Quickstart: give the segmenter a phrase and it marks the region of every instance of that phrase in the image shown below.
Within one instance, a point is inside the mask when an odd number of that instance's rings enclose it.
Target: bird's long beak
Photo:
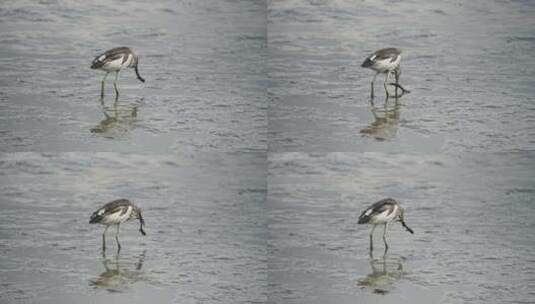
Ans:
[[[407,226],[405,222],[402,220],[401,223],[404,228],[409,232],[412,234],[414,234],[414,232],[411,228]]]
[[[141,82],[145,82],[145,81],[140,75],[138,70],[138,66],[136,64],[135,68],[135,72],[137,76],[137,77]]]
[[[146,234],[144,230],[143,231],[143,227],[145,224],[144,219],[142,217],[141,213],[139,213],[140,228],[139,229],[140,233],[145,236]]]

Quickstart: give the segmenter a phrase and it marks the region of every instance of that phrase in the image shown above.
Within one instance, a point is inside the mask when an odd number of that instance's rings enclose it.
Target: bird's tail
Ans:
[[[99,223],[102,219],[103,217],[102,216],[98,214],[98,210],[97,212],[95,212],[91,215],[89,223],[92,224]]]
[[[365,215],[366,214],[361,214],[363,215],[359,216],[358,220],[358,224],[365,224],[369,223],[370,219],[371,219],[370,217]]]
[[[372,66],[374,62],[368,58],[367,57],[363,63],[362,63],[361,67],[366,68],[370,67]]]
[[[101,61],[100,62],[99,57],[98,57],[93,60],[90,68],[93,69],[97,69],[101,68],[104,64],[105,63]]]

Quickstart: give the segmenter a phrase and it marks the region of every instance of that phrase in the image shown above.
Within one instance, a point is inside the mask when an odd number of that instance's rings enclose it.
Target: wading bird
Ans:
[[[106,247],[105,236],[109,226],[116,225],[116,232],[115,237],[118,247],[119,252],[121,248],[118,237],[120,224],[134,218],[139,220],[140,224],[139,230],[142,235],[146,235],[145,231],[143,230],[144,222],[143,218],[141,214],[141,210],[130,201],[126,199],[118,199],[106,204],[91,215],[89,223],[94,224],[98,223],[106,226],[102,235],[102,249],[104,254]]]
[[[400,64],[401,56],[401,50],[396,48],[385,48],[377,51],[367,57],[360,67],[369,68],[375,71],[376,73],[373,78],[371,84],[371,98],[374,99],[374,83],[376,78],[378,74],[383,73],[385,74],[384,88],[388,98],[389,94],[387,87],[388,81],[390,73],[394,73],[396,83],[389,83],[396,87],[396,96],[398,96],[397,89],[400,88],[403,93],[409,93],[409,91],[403,88],[399,83],[399,78],[401,74]]]
[[[106,78],[110,72],[115,72],[114,89],[115,87],[116,97],[120,96],[117,86],[117,81],[120,70],[124,68],[134,68],[137,78],[142,82],[146,82],[140,75],[138,69],[139,58],[130,48],[126,47],[118,47],[109,50],[95,57],[95,58],[92,62],[91,69],[97,69],[105,71],[106,73],[101,83],[101,98],[105,97],[104,96],[104,87]]]
[[[362,212],[358,220],[358,224],[372,224],[373,226],[370,235],[370,255],[372,254],[373,248],[373,234],[377,225],[384,225],[383,238],[385,246],[385,255],[388,249],[388,245],[386,239],[387,228],[389,223],[396,220],[400,222],[405,229],[412,234],[415,232],[407,226],[404,220],[404,209],[400,206],[398,202],[390,198],[386,198],[375,203]]]

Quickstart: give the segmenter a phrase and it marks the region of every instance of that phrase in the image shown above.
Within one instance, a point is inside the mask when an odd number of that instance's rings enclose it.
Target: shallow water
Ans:
[[[270,303],[488,303],[530,303],[534,297],[535,277],[534,267],[535,239],[530,232],[534,229],[535,165],[535,106],[534,91],[535,62],[531,55],[535,41],[533,13],[535,8],[530,1],[473,1],[469,2],[443,1],[439,4],[420,1],[271,1],[268,10],[268,72],[271,82],[268,132],[269,152],[268,205]],[[381,231],[376,232],[376,251],[372,260],[368,256],[368,234],[371,227],[356,225],[358,214],[369,205],[384,197],[395,197],[407,210],[407,220],[416,233],[409,235],[397,223],[390,228],[390,250],[384,259]],[[366,55],[377,49],[391,46],[403,49],[401,83],[412,92],[397,99],[385,100],[382,75],[375,84],[376,96],[371,105],[369,98],[372,71],[359,67]]]
[[[145,1],[22,1],[0,3],[0,288],[0,303],[92,303],[96,302],[225,303],[531,303],[535,295],[534,199],[535,195],[535,61],[531,58],[535,43],[535,6],[529,1],[444,1],[437,5],[423,1],[159,1],[152,4]],[[121,225],[122,251],[117,255],[110,230],[107,255],[100,255],[102,226],[88,225],[89,215],[103,203],[122,197],[133,199],[144,211],[147,236],[140,236],[136,222]],[[373,106],[369,100],[371,72],[359,66],[368,53],[388,45],[403,49],[401,83],[412,93],[385,101],[381,75],[377,79]],[[369,226],[356,225],[358,215],[368,205],[384,197],[397,198],[406,209],[407,224],[416,231],[413,236],[394,223],[388,233],[390,251],[384,257],[380,227],[375,235],[376,249],[372,258],[368,251]],[[132,46],[141,56],[140,71],[147,83],[138,82],[132,70],[120,72],[119,99],[115,102],[110,81],[103,102],[99,96],[101,74],[88,68],[94,55],[118,45]]]
[[[258,1],[239,3],[232,1],[160,1],[156,3],[141,1],[109,1],[91,5],[83,1],[26,1],[4,2],[1,6],[0,61],[3,70],[0,76],[1,125],[0,142],[3,151],[83,151],[148,152],[165,153],[187,151],[264,151],[266,147],[266,109],[264,60],[265,56],[265,3]],[[117,45],[131,46],[140,56],[139,70],[146,82],[138,82],[132,69],[120,72],[119,81],[120,94],[118,104],[125,107],[137,106],[137,117],[115,121],[116,127],[100,132],[90,132],[104,120],[100,98],[100,81],[105,73],[89,69],[93,57]],[[112,107],[115,99],[110,75],[106,88],[105,106]]]
[[[228,303],[265,302],[266,279],[266,247],[264,207],[265,193],[265,157],[260,154],[203,154],[194,156],[140,155],[105,152],[101,153],[28,153],[2,154],[0,179],[3,211],[1,217],[0,263],[2,267],[2,302],[81,303],[109,300],[122,303],[141,302],[170,303]],[[113,228],[108,233],[106,257],[101,257],[101,234],[104,226],[88,224],[90,214],[104,203],[118,197],[132,198],[143,210],[147,236],[143,237],[138,231],[137,223],[121,224],[121,251],[117,256]]]
[[[535,152],[517,153],[478,154],[456,157],[439,154],[365,152],[361,153],[308,153],[296,152],[270,155],[268,185],[270,295],[273,303],[350,303],[358,299],[359,303],[392,303],[396,302],[427,303],[437,302],[452,303],[529,303],[533,297],[535,264],[533,258],[535,251],[535,238],[531,232],[535,226],[533,219],[534,173]],[[368,234],[371,227],[356,225],[358,213],[375,201],[385,197],[396,197],[406,209],[406,222],[416,233],[410,236],[398,223],[391,225],[388,236],[390,248],[386,258],[387,268],[382,265],[384,248],[381,238],[382,228],[378,227],[375,237],[375,255],[373,259],[368,258]]]
[[[295,1],[272,1],[269,8],[268,39],[268,71],[271,80],[269,118],[269,149],[274,152],[296,151],[349,152],[361,151],[408,152],[426,149],[450,153],[533,150],[535,146],[535,117],[533,80],[535,64],[530,52],[535,46],[534,18],[535,7],[531,2],[473,1],[462,3],[455,1],[442,1],[440,5],[421,1]],[[375,72],[359,67],[365,57],[373,51],[387,46],[395,46],[402,49],[401,70],[401,83],[412,92],[399,99],[400,107],[396,118],[369,134],[360,133],[376,121],[370,109],[370,82]],[[383,76],[379,75],[375,85],[376,92],[375,107],[383,108],[384,101]],[[387,143],[377,143],[377,139],[388,139]],[[396,101],[391,98],[388,104],[393,105]]]

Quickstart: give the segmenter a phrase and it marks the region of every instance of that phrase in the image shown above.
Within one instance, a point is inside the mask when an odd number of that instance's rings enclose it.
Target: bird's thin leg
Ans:
[[[374,83],[376,78],[379,73],[376,73],[373,78],[371,82],[371,99],[373,102],[374,96]]]
[[[373,225],[372,229],[370,233],[370,255],[372,255],[373,249],[373,234],[376,227],[376,225]]]
[[[105,235],[109,226],[106,226],[103,232],[102,237],[102,248],[103,254],[104,254],[106,247],[105,239]]]
[[[116,119],[117,117],[118,119],[118,96],[117,94],[113,104],[113,111]]]
[[[389,247],[388,246],[386,239],[387,228],[388,226],[388,222],[384,224],[383,240],[385,245],[385,252],[385,256],[387,252]]]
[[[117,224],[116,234],[115,236],[118,247],[118,250],[117,251],[119,252],[121,248],[121,245],[120,245],[118,237],[119,233],[119,228],[120,224]]]
[[[108,71],[103,78],[101,82],[101,99],[105,98],[104,97],[104,94],[105,80],[107,77],[109,73]]]
[[[118,98],[119,94],[118,88],[117,87],[117,83],[119,72],[120,71],[116,71],[115,79],[114,82],[114,86],[116,94],[116,98]]]
[[[400,68],[398,68],[394,70],[395,74],[394,73],[395,77],[395,81],[396,85],[395,92],[395,96],[398,97],[398,90],[400,74],[401,74]]]
[[[389,71],[387,72],[386,73],[384,84],[384,87],[386,94],[387,97],[389,97],[389,93],[387,87],[387,83],[389,76],[390,72]]]

